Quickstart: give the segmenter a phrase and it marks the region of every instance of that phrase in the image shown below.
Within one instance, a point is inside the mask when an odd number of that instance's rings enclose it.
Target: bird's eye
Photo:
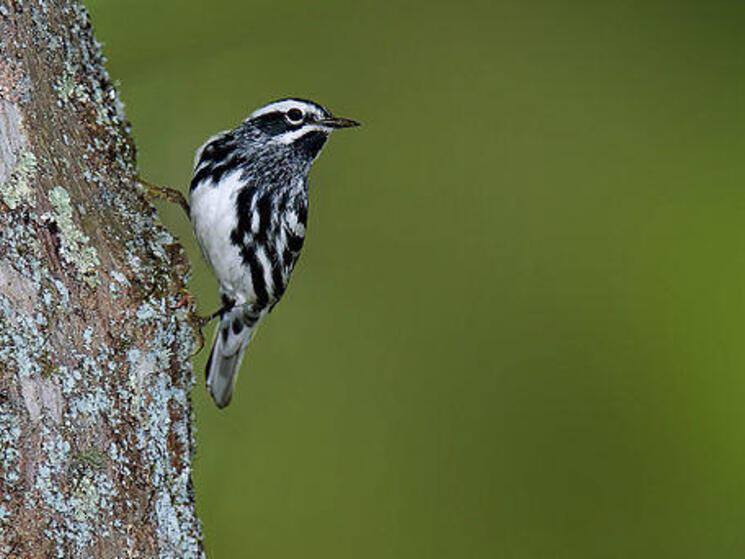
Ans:
[[[291,123],[300,123],[303,119],[303,112],[297,108],[293,108],[287,111],[286,115],[288,119]]]

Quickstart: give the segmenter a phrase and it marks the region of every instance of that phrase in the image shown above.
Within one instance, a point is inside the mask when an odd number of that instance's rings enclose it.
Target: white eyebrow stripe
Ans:
[[[269,104],[255,111],[249,115],[248,119],[252,119],[273,112],[286,112],[293,108],[296,108],[306,113],[310,113],[317,116],[323,116],[317,107],[309,103],[296,100],[285,100]]]

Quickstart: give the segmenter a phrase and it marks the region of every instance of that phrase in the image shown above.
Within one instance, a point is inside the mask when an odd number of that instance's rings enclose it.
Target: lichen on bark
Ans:
[[[135,154],[119,100],[108,76],[85,10],[78,3],[61,0],[10,2],[0,0],[0,317],[0,557],[199,557],[203,555],[190,480],[194,446],[190,395],[193,379],[189,357],[196,343],[187,308],[174,308],[185,288],[188,267],[182,248],[162,227],[135,183]]]

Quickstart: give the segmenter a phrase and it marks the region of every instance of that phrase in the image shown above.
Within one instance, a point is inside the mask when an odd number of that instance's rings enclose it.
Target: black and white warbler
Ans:
[[[197,241],[218,278],[222,307],[216,314],[220,320],[206,368],[206,387],[219,408],[229,405],[242,357],[257,326],[279,301],[285,291],[304,242],[308,208],[308,173],[333,129],[358,126],[354,120],[333,117],[327,109],[311,101],[291,98],[275,101],[255,111],[236,128],[213,136],[196,153],[188,204],[182,199],[178,201],[188,210]]]

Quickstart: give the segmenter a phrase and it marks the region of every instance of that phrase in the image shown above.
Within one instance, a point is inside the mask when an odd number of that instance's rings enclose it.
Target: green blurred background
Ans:
[[[215,131],[232,127],[255,108],[276,97],[295,95],[318,100],[340,115],[362,120],[364,127],[334,136],[312,171],[309,237],[288,293],[257,335],[246,357],[233,405],[221,413],[210,402],[201,383],[207,350],[196,358],[195,404],[199,438],[194,484],[210,557],[409,558],[742,558],[745,550],[745,3],[737,1],[515,2],[327,2],[90,0],[94,24],[127,107],[145,178],[187,189],[194,149]],[[216,283],[201,258],[180,209],[159,205],[164,221],[184,242],[194,265],[193,289],[204,313],[218,307]]]

